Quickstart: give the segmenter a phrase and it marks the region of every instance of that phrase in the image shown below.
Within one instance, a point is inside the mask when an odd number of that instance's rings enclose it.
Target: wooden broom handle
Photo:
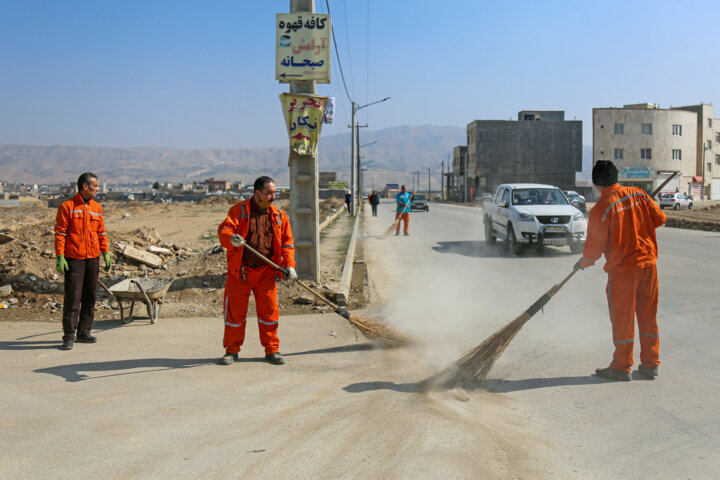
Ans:
[[[306,290],[320,300],[332,307],[337,311],[340,307],[329,300],[314,290],[303,282],[297,279],[297,283]],[[256,255],[264,261],[278,270],[282,272],[287,275],[288,274],[288,270],[278,265],[251,247],[245,242],[243,246]]]

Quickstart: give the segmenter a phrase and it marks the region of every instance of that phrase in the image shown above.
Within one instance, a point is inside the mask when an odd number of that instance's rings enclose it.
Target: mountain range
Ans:
[[[0,181],[33,184],[73,183],[83,171],[93,171],[101,181],[110,184],[126,184],[161,181],[190,182],[209,178],[250,183],[259,175],[271,175],[280,186],[289,183],[288,147],[270,148],[208,149],[188,150],[158,147],[139,147],[121,148],[59,145],[47,146],[0,144]],[[427,173],[430,167],[433,187],[439,186],[442,160],[448,171],[454,146],[466,144],[466,133],[464,127],[423,125],[394,127],[376,131],[361,131],[361,161],[368,169],[365,182],[368,187],[372,184],[379,187],[387,183],[411,183],[414,171],[419,173],[423,188],[428,178]],[[319,144],[319,171],[337,171],[337,180],[349,180],[350,134],[336,134],[321,137]],[[591,147],[583,146],[584,170],[592,156]]]

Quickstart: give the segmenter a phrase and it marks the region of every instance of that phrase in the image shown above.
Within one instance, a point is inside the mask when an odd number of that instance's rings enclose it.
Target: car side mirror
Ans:
[[[500,201],[499,203],[498,201],[498,206],[501,207],[506,208],[508,206],[508,202],[506,201]]]

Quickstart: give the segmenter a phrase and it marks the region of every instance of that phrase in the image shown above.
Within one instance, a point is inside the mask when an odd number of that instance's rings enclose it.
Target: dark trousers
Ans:
[[[64,286],[64,298],[62,322],[64,335],[62,340],[75,340],[76,330],[78,335],[85,336],[91,333],[94,316],[99,269],[99,257],[88,259],[76,259],[66,258],[70,269],[65,273]]]
[[[377,204],[371,204],[372,212],[372,216],[377,217]]]

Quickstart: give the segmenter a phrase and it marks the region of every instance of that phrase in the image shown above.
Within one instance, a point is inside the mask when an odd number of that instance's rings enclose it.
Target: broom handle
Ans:
[[[532,305],[525,312],[531,317],[545,306],[548,302],[569,280],[579,269],[573,269],[570,274],[567,275],[563,281],[555,285],[551,288]]]
[[[287,275],[288,274],[288,270],[279,266],[271,260],[266,257],[250,246],[246,243],[243,244],[244,248],[246,248],[267,263],[273,267]],[[310,287],[303,282],[297,279],[297,283],[306,290],[313,295],[336,310],[338,310],[340,307],[327,299],[323,296],[315,291]]]

